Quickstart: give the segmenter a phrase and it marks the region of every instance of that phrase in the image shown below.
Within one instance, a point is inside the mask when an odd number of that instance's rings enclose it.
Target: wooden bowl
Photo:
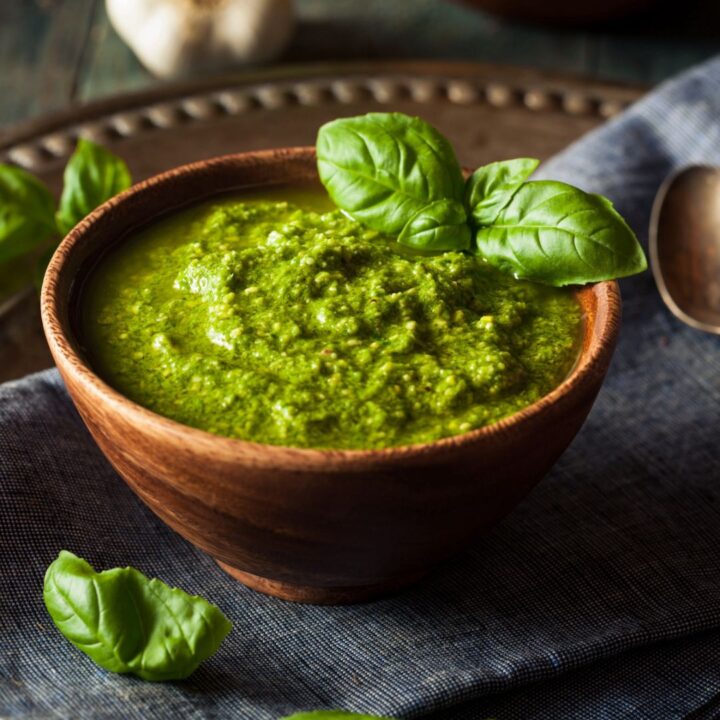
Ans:
[[[50,349],[77,409],[103,452],[124,480],[160,518],[195,545],[212,555],[225,570],[254,589],[290,600],[317,603],[344,603],[366,600],[411,583],[480,534],[494,527],[548,471],[580,428],[593,403],[608,368],[619,328],[621,305],[617,284],[611,281],[576,291],[585,313],[584,341],[577,366],[560,386],[533,405],[492,426],[431,443],[383,450],[320,450],[280,447],[224,438],[180,424],[135,404],[105,383],[88,364],[77,325],[77,309],[83,282],[100,255],[127,233],[168,212],[229,189],[270,184],[317,182],[313,148],[293,148],[232,155],[180,167],[138,184],[94,211],[65,238],[49,265],[42,293],[42,319]]]

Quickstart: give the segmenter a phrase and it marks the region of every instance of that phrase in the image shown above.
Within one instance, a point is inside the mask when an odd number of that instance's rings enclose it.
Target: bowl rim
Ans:
[[[533,403],[492,424],[430,442],[375,449],[307,448],[269,444],[223,436],[193,427],[159,414],[131,400],[104,381],[74,347],[67,333],[74,335],[61,319],[61,279],[66,270],[68,260],[82,243],[84,237],[98,221],[138,194],[148,192],[196,172],[250,161],[270,163],[287,159],[306,161],[315,160],[315,147],[299,146],[228,154],[179,166],[141,181],[99,206],[70,231],[58,246],[49,263],[41,290],[41,316],[46,339],[61,375],[71,375],[94,399],[126,417],[132,424],[145,426],[157,434],[170,435],[188,447],[200,448],[229,459],[252,457],[257,465],[311,463],[329,471],[385,463],[446,454],[482,441],[488,441],[517,430],[519,426],[535,421],[559,402],[596,382],[598,371],[608,366],[619,331],[621,306],[619,284],[614,280],[572,287],[574,294],[592,293],[595,297],[596,308],[594,324],[584,327],[583,348],[573,369],[559,385]],[[198,199],[207,199],[224,191],[221,187]],[[146,220],[150,223],[165,213],[159,212]],[[188,205],[184,204],[168,209],[173,212]],[[71,301],[73,289],[66,296]]]

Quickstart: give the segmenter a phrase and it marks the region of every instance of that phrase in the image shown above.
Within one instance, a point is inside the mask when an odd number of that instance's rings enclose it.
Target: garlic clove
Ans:
[[[265,62],[277,56],[286,46],[291,36],[294,25],[293,0],[106,0],[108,15],[117,32],[134,52],[142,64],[159,77],[168,78],[240,64]]]

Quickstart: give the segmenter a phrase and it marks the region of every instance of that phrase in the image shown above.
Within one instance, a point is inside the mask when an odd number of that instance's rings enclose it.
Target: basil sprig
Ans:
[[[493,266],[522,278],[556,286],[588,283],[628,276],[646,270],[647,262],[635,235],[608,199],[559,182],[528,180],[540,161],[530,158],[508,159],[478,168],[464,183],[455,154],[448,140],[421,119],[398,113],[371,113],[367,115],[335,120],[321,127],[317,139],[318,175],[335,204],[363,225],[396,236],[401,244],[422,251],[469,251],[477,254]]]
[[[231,623],[218,608],[198,596],[191,596],[156,579],[151,580],[133,567],[116,568],[98,573],[84,560],[67,551],[62,551],[46,572],[43,596],[48,611],[58,629],[70,642],[104,668],[113,672],[134,674],[145,680],[157,681],[181,679],[190,675],[200,663],[214,654],[232,627]]]
[[[414,246],[429,247],[439,243],[439,250],[455,249],[467,244],[467,232],[454,221],[458,213],[467,216],[463,207],[464,182],[461,169],[450,143],[434,128],[420,119],[399,113],[370,113],[363,116],[339,119],[321,126],[317,140],[317,164],[320,178],[334,202],[362,224],[382,232],[399,234],[413,218],[418,217],[418,231],[406,230],[402,241]],[[425,233],[428,222],[442,228],[441,232]],[[446,201],[444,205],[431,207],[438,201]],[[417,238],[418,232],[424,233],[424,240]]]
[[[81,138],[64,171],[64,184],[59,207],[56,216],[57,226],[61,234],[66,234],[81,220],[102,203],[129,187],[131,183],[130,173],[125,162],[100,146]]]
[[[36,284],[40,285],[46,267],[60,237],[64,235],[96,207],[131,185],[130,173],[125,162],[100,146],[81,138],[65,169],[62,195],[57,211],[53,196],[45,184],[28,172],[15,166],[0,164],[0,266],[15,258],[25,255],[36,258]],[[0,297],[5,289],[0,285]]]

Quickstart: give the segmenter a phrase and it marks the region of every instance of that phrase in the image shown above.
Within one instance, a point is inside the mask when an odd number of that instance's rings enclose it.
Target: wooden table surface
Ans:
[[[651,84],[720,51],[720,4],[710,0],[686,0],[680,13],[678,3],[660,2],[653,10],[633,20],[590,30],[563,30],[528,26],[502,21],[458,3],[439,0],[296,0],[298,26],[295,37],[282,62],[340,59],[403,58],[444,58],[527,65],[587,75],[595,78]],[[103,0],[1,0],[0,9],[0,127],[55,110],[66,109],[69,105],[124,91],[148,87],[157,82],[140,65],[108,23]]]

